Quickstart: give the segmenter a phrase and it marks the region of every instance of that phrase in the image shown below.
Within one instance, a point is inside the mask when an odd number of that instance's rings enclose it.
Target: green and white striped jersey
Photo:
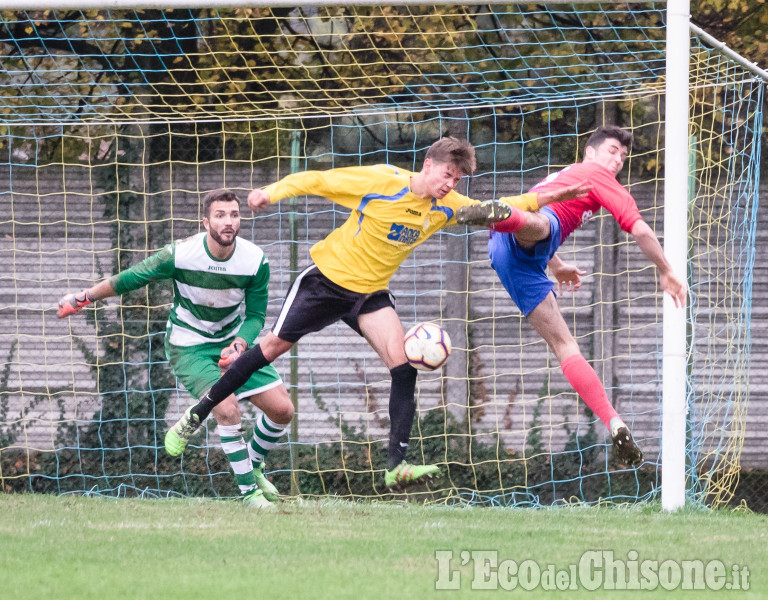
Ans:
[[[265,321],[270,271],[268,261],[261,248],[241,238],[236,239],[232,255],[227,260],[218,260],[209,253],[206,243],[207,234],[202,232],[186,239],[171,243],[156,253],[130,268],[115,275],[109,280],[118,295],[140,288],[153,281],[172,279],[174,289],[174,299],[168,322],[167,341],[175,346],[192,346],[204,343],[220,342],[239,335],[250,345],[261,330]]]

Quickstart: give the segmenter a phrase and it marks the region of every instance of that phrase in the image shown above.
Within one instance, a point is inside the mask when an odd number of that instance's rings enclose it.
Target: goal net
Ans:
[[[663,233],[665,4],[605,4],[398,6],[0,12],[0,160],[4,214],[0,220],[0,483],[1,489],[151,496],[182,495],[235,496],[237,491],[212,418],[179,460],[163,451],[163,433],[193,401],[172,377],[162,346],[172,287],[161,283],[106,301],[66,321],[54,316],[58,298],[135,264],[167,243],[201,231],[201,196],[222,186],[246,194],[293,171],[385,163],[417,171],[430,144],[446,133],[469,139],[478,151],[478,170],[459,190],[480,200],[523,192],[547,175],[581,159],[587,137],[600,124],[618,124],[632,131],[635,141],[621,180],[633,194],[646,221]],[[418,248],[391,282],[404,326],[425,320],[440,323],[453,338],[454,351],[444,370],[418,375],[417,418],[410,447],[412,462],[440,464],[444,476],[410,494],[425,501],[513,506],[642,501],[657,498],[660,487],[662,298],[657,273],[609,215],[598,215],[562,246],[563,258],[587,271],[581,290],[558,299],[570,328],[646,455],[639,470],[618,466],[603,426],[566,383],[555,358],[516,309],[489,266],[486,231],[449,228]],[[764,440],[746,435],[749,404],[750,330],[764,82],[731,59],[693,38],[691,58],[689,249],[687,488],[693,501],[715,505],[733,501],[741,467],[765,464]],[[302,339],[295,354],[275,362],[298,407],[290,432],[268,459],[267,471],[283,493],[393,498],[383,484],[388,426],[389,372],[363,340],[341,323]],[[309,261],[308,249],[346,219],[347,211],[321,198],[299,196],[243,222],[241,235],[263,247],[272,269],[266,327],[271,326],[292,279]],[[252,428],[257,412],[241,402],[245,425]]]

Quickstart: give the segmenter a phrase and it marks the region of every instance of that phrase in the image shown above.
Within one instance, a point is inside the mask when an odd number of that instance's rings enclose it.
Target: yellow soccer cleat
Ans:
[[[403,461],[396,467],[390,471],[385,471],[385,485],[391,489],[399,490],[411,485],[421,482],[433,477],[434,475],[439,474],[440,470],[436,465],[412,465]]]
[[[200,427],[201,424],[198,416],[191,413],[191,406],[174,426],[166,433],[165,440],[165,448],[168,454],[172,456],[179,456],[185,449],[189,440]]]

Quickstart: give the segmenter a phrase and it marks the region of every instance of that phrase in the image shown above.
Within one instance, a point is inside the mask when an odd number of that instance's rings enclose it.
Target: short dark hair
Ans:
[[[203,200],[203,213],[206,218],[210,218],[210,213],[211,205],[215,202],[237,202],[239,208],[240,201],[235,193],[231,191],[223,189],[219,189],[207,193]]]
[[[467,175],[471,175],[474,171],[476,167],[476,159],[474,147],[467,141],[451,136],[442,138],[431,145],[427,151],[425,158],[437,163],[452,163],[458,170]]]
[[[597,148],[607,139],[615,139],[630,150],[633,141],[633,137],[632,133],[617,126],[600,126],[591,134],[586,143],[585,148],[590,147]]]

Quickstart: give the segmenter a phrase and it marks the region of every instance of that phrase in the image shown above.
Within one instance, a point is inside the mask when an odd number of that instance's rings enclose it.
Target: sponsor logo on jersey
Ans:
[[[422,213],[416,210],[409,208],[407,208],[405,209],[406,213],[411,214],[417,216],[422,216]]]
[[[226,272],[227,268],[223,266],[211,265],[208,268],[209,271],[215,271]]]
[[[593,216],[593,212],[591,210],[587,210],[582,213],[581,221],[583,225],[587,223],[591,218]]]
[[[414,229],[401,224],[393,223],[387,236],[387,239],[409,245],[413,244],[417,241],[421,234],[421,230]]]

